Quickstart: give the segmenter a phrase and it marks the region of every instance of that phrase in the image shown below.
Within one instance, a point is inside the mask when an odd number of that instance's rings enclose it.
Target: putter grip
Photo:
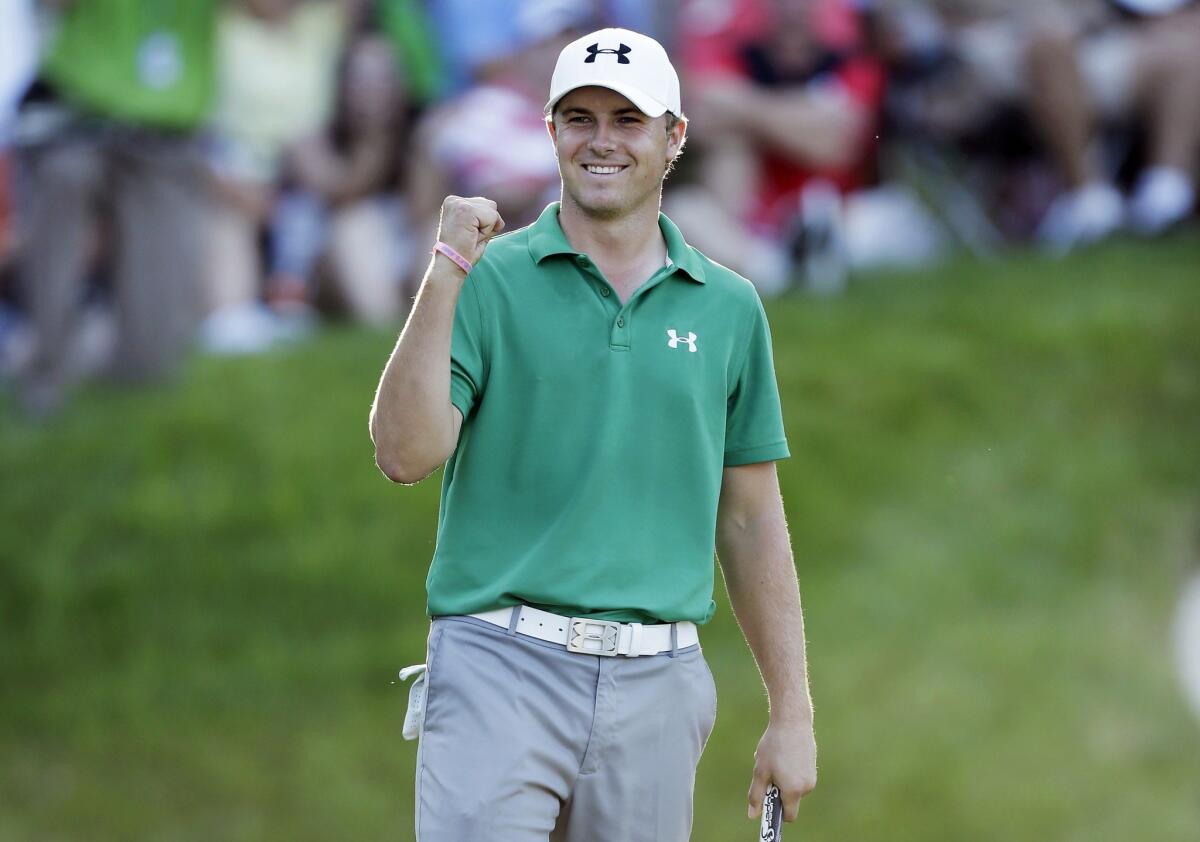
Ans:
[[[761,821],[758,838],[759,842],[779,842],[782,837],[783,807],[779,790],[777,785],[770,785],[764,798]]]

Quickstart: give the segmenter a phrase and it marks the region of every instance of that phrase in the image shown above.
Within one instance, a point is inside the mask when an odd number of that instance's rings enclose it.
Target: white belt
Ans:
[[[524,605],[515,607],[520,612],[516,625],[517,632],[546,641],[565,645],[569,651],[585,654],[609,656],[623,655],[629,657],[658,654],[672,649],[671,630],[673,624],[676,628],[676,647],[681,648],[699,643],[697,627],[691,621],[682,621],[672,624],[645,625],[638,623],[622,623],[598,619],[566,617]],[[514,607],[507,607],[469,615],[506,629],[510,627]]]

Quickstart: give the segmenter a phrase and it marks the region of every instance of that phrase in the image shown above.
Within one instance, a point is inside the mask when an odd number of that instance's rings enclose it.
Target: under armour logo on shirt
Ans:
[[[690,352],[698,352],[696,344],[697,334],[689,331],[686,338],[678,336],[675,329],[668,329],[667,332],[669,338],[667,343],[669,347],[673,349],[678,347],[679,343],[686,343],[689,347]]]
[[[631,64],[630,60],[625,56],[632,51],[630,47],[624,44],[620,44],[618,49],[600,49],[598,43],[586,47],[588,54],[583,63],[594,63],[598,55],[604,53],[616,55],[618,64]]]

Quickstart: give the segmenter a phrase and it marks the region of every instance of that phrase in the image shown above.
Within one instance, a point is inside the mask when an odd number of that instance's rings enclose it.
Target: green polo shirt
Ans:
[[[430,615],[467,614],[523,603],[561,614],[633,622],[708,621],[713,613],[715,527],[723,467],[788,457],[766,317],[754,286],[689,246],[667,216],[658,217],[671,260],[622,304],[597,267],[567,243],[554,202],[532,226],[495,238],[466,280],[457,304],[452,338],[451,399],[464,415],[459,442],[444,471],[436,549],[427,582]]]

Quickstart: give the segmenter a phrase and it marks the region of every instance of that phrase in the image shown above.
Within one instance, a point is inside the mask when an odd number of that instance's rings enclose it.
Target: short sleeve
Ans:
[[[773,363],[770,330],[761,302],[756,293],[754,318],[748,332],[745,358],[728,397],[724,465],[732,466],[783,459],[790,456],[783,425],[781,405]]]
[[[463,286],[456,304],[451,343],[451,365],[450,402],[460,410],[464,418],[469,417],[472,410],[483,394],[487,369],[481,312],[475,278],[468,276]]]

